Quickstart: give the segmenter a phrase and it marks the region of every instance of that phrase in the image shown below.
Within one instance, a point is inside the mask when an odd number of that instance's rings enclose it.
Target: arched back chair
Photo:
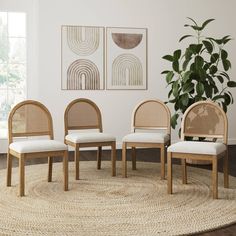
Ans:
[[[186,159],[195,160],[204,160],[212,162],[212,176],[213,198],[218,198],[218,172],[217,167],[219,158],[224,157],[224,187],[228,188],[228,150],[227,146],[228,132],[228,123],[227,118],[225,113],[219,105],[211,101],[201,101],[193,104],[185,111],[182,122],[181,127],[181,142],[176,143],[172,145],[168,148],[168,193],[171,194],[172,192],[172,158],[178,158],[182,160],[183,176],[183,183],[186,184],[187,182],[187,178]],[[187,137],[197,138],[218,139],[220,142],[198,141],[186,141]]]
[[[142,102],[134,109],[132,121],[132,133],[125,136],[122,141],[123,142],[122,149],[123,176],[123,177],[127,177],[127,170],[126,151],[127,147],[132,147],[132,169],[136,171],[136,147],[149,148],[160,148],[161,170],[161,179],[165,179],[165,154],[166,148],[170,143],[170,136],[171,132],[170,123],[170,112],[167,106],[161,101],[152,99],[153,100],[147,100]]]
[[[101,162],[102,146],[111,146],[112,176],[116,176],[116,141],[115,137],[109,134],[103,133],[102,124],[102,120],[101,113],[97,105],[92,101],[88,99],[83,98],[79,98],[74,100],[68,104],[64,114],[65,130],[65,143],[71,146],[75,149],[75,154],[74,154],[76,174],[75,178],[78,180],[79,178],[79,152],[80,148],[87,147],[97,147],[97,169],[101,169]],[[69,132],[73,130],[75,132]]]
[[[68,189],[68,154],[67,147],[64,143],[57,141],[53,140],[53,126],[51,114],[48,110],[44,105],[37,101],[30,100],[26,100],[16,105],[11,111],[9,115],[8,122],[8,126],[9,144],[7,162],[7,186],[11,186],[12,160],[12,156],[18,157],[19,161],[19,170],[20,168],[19,177],[20,181],[19,188],[19,195],[24,197],[25,191],[25,160],[29,158],[37,158],[48,157],[48,182],[52,182],[52,164],[54,156],[63,156],[64,184],[64,190],[67,191]],[[50,139],[40,139],[40,136],[48,136]],[[20,141],[16,141],[15,138],[24,138]]]

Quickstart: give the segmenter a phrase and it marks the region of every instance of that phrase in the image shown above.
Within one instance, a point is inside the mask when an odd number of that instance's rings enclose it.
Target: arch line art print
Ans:
[[[103,90],[105,86],[104,85],[104,76],[105,56],[104,58],[105,49],[104,42],[105,31],[104,27],[92,26],[85,26],[63,25],[61,28],[61,86],[62,90]]]

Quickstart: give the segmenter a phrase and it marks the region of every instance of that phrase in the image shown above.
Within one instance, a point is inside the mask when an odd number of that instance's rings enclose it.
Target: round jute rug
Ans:
[[[220,227],[236,222],[236,178],[230,176],[230,189],[223,189],[223,175],[219,174],[219,200],[212,200],[210,186],[211,171],[194,168],[188,168],[188,185],[181,185],[181,171],[180,166],[174,166],[174,195],[167,195],[167,180],[160,180],[160,164],[137,162],[138,171],[132,171],[128,165],[128,178],[124,179],[121,175],[121,163],[117,161],[117,177],[111,177],[111,167],[110,162],[102,162],[102,170],[96,170],[96,163],[92,161],[86,161],[80,163],[80,180],[74,181],[74,163],[70,163],[69,170],[70,175],[68,192],[63,192],[62,175],[62,163],[56,163],[53,167],[53,183],[46,182],[47,172],[47,164],[26,166],[26,196],[21,198],[17,196],[18,188],[18,168],[13,168],[13,187],[5,187],[6,170],[0,170],[0,235],[77,235],[81,236],[114,235],[124,236],[129,235],[149,235],[181,235],[201,232]]]

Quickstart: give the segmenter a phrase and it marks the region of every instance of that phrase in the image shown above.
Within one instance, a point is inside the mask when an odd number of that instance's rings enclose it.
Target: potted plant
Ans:
[[[224,46],[233,39],[228,35],[219,39],[203,35],[203,31],[210,22],[214,21],[214,19],[209,19],[200,25],[192,18],[187,18],[192,22],[183,26],[188,27],[195,33],[182,36],[179,40],[179,42],[188,39],[194,40],[184,50],[178,49],[173,52],[173,54],[163,56],[163,58],[171,63],[171,69],[163,71],[162,74],[165,74],[165,78],[169,89],[168,98],[168,103],[173,103],[175,112],[171,118],[171,126],[175,129],[179,118],[192,103],[202,100],[210,99],[220,104],[226,113],[227,111],[227,107],[233,103],[233,97],[229,89],[231,87],[236,87],[236,82],[231,80],[228,71],[231,67],[231,63],[228,56],[228,53]]]

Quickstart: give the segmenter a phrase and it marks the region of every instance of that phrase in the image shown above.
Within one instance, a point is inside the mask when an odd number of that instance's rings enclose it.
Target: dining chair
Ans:
[[[165,179],[165,169],[166,149],[169,144],[171,139],[170,114],[169,108],[161,101],[156,99],[151,99],[143,101],[137,105],[133,112],[131,129],[131,133],[123,137],[122,143],[122,169],[123,177],[127,177],[127,160],[126,156],[127,148],[131,146],[132,162],[132,169],[136,171],[136,148],[156,148],[160,149],[161,175],[161,179]]]
[[[75,179],[78,180],[79,178],[79,172],[80,150],[81,148],[96,147],[97,149],[97,169],[101,169],[102,146],[110,146],[111,148],[112,177],[116,175],[116,138],[109,134],[103,132],[102,123],[102,119],[101,112],[97,105],[92,101],[88,99],[84,98],[80,98],[74,100],[70,102],[66,108],[64,115],[65,133],[65,143],[70,146],[74,148],[75,174]]]
[[[193,160],[197,160],[210,161],[212,164],[212,191],[214,200],[218,198],[218,159],[224,158],[224,187],[228,188],[229,184],[228,175],[228,149],[227,145],[228,133],[228,123],[226,114],[219,105],[211,101],[200,101],[191,105],[184,113],[181,125],[181,141],[169,146],[167,151],[168,153],[168,193],[172,195],[172,159],[175,158],[181,159],[182,163],[182,178],[183,184],[187,184],[187,170],[186,159]],[[207,139],[203,141],[185,140],[190,138]]]
[[[9,144],[7,158],[7,186],[11,186],[12,166],[12,157],[15,157],[19,159],[19,196],[25,196],[25,162],[27,159],[48,157],[48,182],[52,182],[52,171],[53,157],[58,156],[63,156],[64,190],[68,191],[68,150],[66,145],[62,142],[54,140],[53,131],[53,124],[51,115],[48,109],[44,105],[37,101],[27,100],[16,105],[10,112],[8,120],[8,134]]]

